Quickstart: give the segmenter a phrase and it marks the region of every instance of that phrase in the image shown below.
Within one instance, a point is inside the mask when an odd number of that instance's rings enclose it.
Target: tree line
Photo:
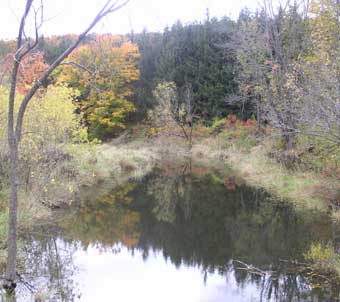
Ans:
[[[106,139],[115,136],[130,123],[145,119],[148,111],[153,109],[158,102],[155,92],[163,87],[175,87],[177,102],[182,104],[190,95],[191,118],[209,124],[232,113],[243,119],[252,117],[257,120],[259,126],[269,124],[278,129],[287,149],[293,148],[300,133],[322,138],[336,145],[340,140],[340,106],[338,101],[340,78],[338,55],[340,48],[339,1],[323,0],[288,2],[276,8],[271,1],[265,1],[256,13],[243,9],[237,20],[212,18],[208,14],[204,21],[185,24],[179,22],[159,33],[144,31],[138,34],[116,35],[89,34],[68,62],[64,62],[46,81],[45,86],[63,84],[76,89],[79,93],[73,98],[83,122],[88,129],[90,139]],[[40,37],[37,48],[21,65],[18,90],[23,93],[30,87],[43,69],[52,62],[75,41],[76,35]],[[0,41],[1,73],[2,84],[6,86],[6,59],[14,49],[15,41]]]
[[[171,82],[175,84],[180,102],[185,102],[187,90],[191,90],[191,101],[194,115],[208,125],[214,120],[232,114],[244,119],[255,117],[259,128],[268,124],[277,130],[283,141],[284,149],[292,149],[302,136],[313,137],[314,142],[320,140],[334,146],[340,143],[340,104],[339,100],[340,72],[339,56],[340,46],[340,2],[331,0],[319,0],[295,2],[287,1],[279,6],[268,0],[263,2],[257,12],[252,12],[246,9],[242,10],[236,22],[225,17],[221,19],[207,17],[205,21],[183,25],[179,22],[170,28],[166,28],[162,34],[142,33],[133,38],[139,46],[141,54],[140,68],[141,72],[140,86],[136,90],[142,104],[147,105],[146,98],[154,102],[153,91],[159,82]]]
[[[139,34],[117,35],[103,35],[95,34],[89,35],[72,55],[68,62],[64,62],[46,81],[45,86],[63,84],[80,92],[74,98],[74,102],[78,108],[77,112],[82,116],[83,123],[88,129],[90,139],[106,139],[118,134],[129,123],[143,120],[147,115],[148,110],[154,108],[157,102],[154,92],[158,84],[165,82],[174,82],[180,101],[190,87],[196,116],[207,121],[239,111],[237,106],[226,103],[226,96],[237,93],[237,84],[235,80],[236,68],[236,58],[234,50],[225,47],[226,43],[231,40],[235,24],[229,18],[215,19],[184,25],[178,22],[170,28],[166,28],[163,33],[152,33],[145,31]],[[37,48],[21,65],[18,91],[23,93],[31,86],[44,67],[52,62],[72,44],[76,38],[73,34],[64,36],[40,37]],[[9,64],[6,64],[6,58],[10,58],[15,44],[11,41],[0,41],[0,46],[2,85],[9,84]]]
[[[33,139],[39,152],[44,149],[43,142],[52,140],[56,148],[68,138],[78,136],[77,142],[109,139],[117,135],[131,123],[143,121],[149,117],[150,110],[160,114],[165,113],[158,108],[165,108],[174,118],[166,120],[180,124],[188,137],[185,126],[200,123],[209,125],[232,114],[244,119],[253,118],[257,123],[259,132],[266,125],[270,125],[283,140],[283,149],[292,150],[301,138],[312,137],[314,146],[320,141],[328,143],[327,147],[338,147],[340,140],[340,104],[339,100],[340,72],[339,54],[340,48],[340,0],[319,0],[283,3],[278,8],[269,0],[265,0],[256,13],[244,9],[237,20],[212,18],[207,14],[205,21],[184,24],[178,22],[161,33],[150,33],[146,31],[139,34],[111,35],[88,34],[102,18],[118,10],[129,1],[108,1],[79,36],[71,35],[52,37],[40,37],[39,31],[43,21],[43,5],[36,10],[33,5],[34,0],[27,0],[20,22],[17,39],[12,41],[0,41],[0,122],[2,126],[0,139],[6,158],[3,162],[11,164],[9,176],[11,191],[9,209],[8,264],[6,278],[9,288],[14,288],[16,276],[16,241],[18,194],[23,170],[20,165],[23,158],[22,149],[27,142],[31,153]],[[33,16],[35,27],[35,37],[28,37],[25,33],[25,21]],[[45,129],[44,139],[35,134]],[[63,120],[69,125],[65,127],[59,122]],[[50,127],[55,135],[50,136]]]

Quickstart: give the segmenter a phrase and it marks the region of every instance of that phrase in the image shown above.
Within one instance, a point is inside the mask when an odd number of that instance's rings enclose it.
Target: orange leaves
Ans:
[[[24,58],[20,65],[19,70],[19,79],[17,87],[18,91],[22,94],[26,93],[47,68],[49,65],[45,64],[43,54],[40,52],[36,52]]]
[[[236,127],[246,127],[251,128],[256,126],[256,121],[251,119],[248,119],[245,121],[239,119],[238,120],[236,115],[231,115],[233,114],[229,115],[228,115],[226,119],[227,120],[226,127],[227,128]]]
[[[31,88],[35,81],[39,79],[43,72],[47,69],[48,65],[44,63],[44,58],[43,53],[39,52],[35,52],[26,56],[21,62],[19,67],[18,74],[17,91],[22,94],[24,94]],[[13,57],[13,53],[9,53],[6,57],[3,62],[0,66],[0,75],[9,82],[9,76],[12,69],[14,60]]]
[[[90,86],[90,81],[95,84],[102,89],[104,94],[106,90],[114,91],[116,97],[126,97],[132,95],[132,90],[129,86],[132,82],[138,80],[139,76],[139,71],[137,67],[137,61],[140,55],[139,54],[138,46],[128,41],[124,41],[122,37],[111,35],[97,35],[93,40],[77,49],[70,58],[69,60],[77,63],[84,67],[83,69],[69,65],[64,67],[62,73],[59,78],[59,81],[72,83],[75,82],[82,86]]]
[[[140,56],[138,46],[129,41],[125,41],[123,37],[115,35],[105,34],[107,35],[96,35],[92,40],[78,48],[68,60],[76,63],[82,66],[81,68],[70,65],[65,65],[58,79],[59,82],[63,82],[79,90],[82,97],[78,102],[79,107],[86,117],[86,122],[89,126],[90,137],[103,139],[116,134],[120,130],[125,128],[124,122],[127,114],[135,110],[134,105],[130,102],[133,94],[133,82],[139,79],[138,60]]]

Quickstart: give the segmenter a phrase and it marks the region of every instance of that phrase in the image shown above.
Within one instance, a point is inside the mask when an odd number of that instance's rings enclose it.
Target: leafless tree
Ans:
[[[308,4],[307,0],[297,4],[288,0],[276,8],[273,0],[264,0],[261,13],[240,22],[235,46],[241,67],[241,74],[240,78],[242,95],[250,95],[255,101],[258,119],[266,120],[273,126],[278,128],[285,142],[286,149],[292,149],[294,145],[294,140],[301,121],[301,113],[303,112],[305,99],[303,94],[300,61],[307,49],[309,42],[306,28],[308,15]]]
[[[270,69],[266,83],[266,90],[267,94],[266,99],[267,116],[274,126],[280,129],[286,145],[286,149],[291,149],[294,147],[296,132],[300,125],[301,118],[301,114],[305,106],[304,102],[301,71],[299,67],[301,58],[305,53],[309,45],[309,37],[306,30],[308,14],[308,1],[303,1],[300,3],[294,2],[293,4],[288,0],[278,8],[275,8],[272,0],[265,0],[264,4],[266,45],[268,50],[269,57],[266,63]]]
[[[318,20],[323,23],[321,26],[323,31],[319,32],[320,28],[314,29],[320,36],[325,35],[326,37],[320,37],[314,40],[311,54],[315,58],[312,60],[306,60],[304,67],[304,72],[307,76],[304,89],[306,97],[308,98],[309,102],[304,113],[305,132],[311,135],[318,136],[330,144],[331,147],[340,146],[340,67],[339,63],[340,49],[340,0],[327,2],[327,6],[322,7],[320,14],[327,14],[327,20]]]
[[[324,141],[329,143],[330,147],[339,146],[340,144],[340,89],[336,67],[332,63],[327,65],[321,65],[309,67],[313,73],[309,74],[308,81],[305,85],[305,93],[308,100],[308,105],[304,113],[303,118],[305,126],[302,130],[302,132],[308,135],[319,137]]]
[[[8,245],[7,243],[8,253],[7,266],[4,287],[9,290],[13,290],[16,285],[17,230],[18,191],[20,186],[19,175],[19,146],[22,135],[22,127],[26,109],[32,98],[47,80],[53,71],[72,53],[99,21],[108,15],[118,10],[127,4],[130,0],[107,0],[105,4],[85,30],[79,35],[75,42],[58,57],[44,72],[38,80],[36,80],[31,89],[25,95],[20,103],[18,113],[15,120],[14,107],[19,67],[23,59],[35,49],[38,43],[39,32],[44,20],[44,5],[43,0],[38,1],[38,7],[34,8],[34,0],[26,0],[24,12],[21,18],[18,33],[15,52],[13,56],[13,67],[11,73],[8,116],[8,139],[10,155],[11,170],[10,177],[11,191],[9,203]],[[34,39],[27,37],[25,30],[27,21],[33,15],[35,27],[35,35]]]
[[[227,102],[232,105],[239,103],[241,103],[241,108],[250,107],[256,112],[257,123],[259,129],[262,123],[262,114],[263,108],[262,104],[263,94],[263,88],[265,85],[265,77],[268,72],[268,67],[264,63],[267,57],[266,39],[264,33],[264,28],[259,21],[260,16],[258,14],[253,15],[248,11],[243,11],[244,16],[239,18],[237,25],[237,29],[235,32],[231,43],[226,46],[234,50],[238,60],[238,67],[237,78],[239,89],[239,93],[229,98]]]
[[[191,85],[187,83],[183,88],[183,92],[179,94],[175,82],[163,82],[158,84],[158,85],[153,92],[158,104],[153,110],[149,112],[149,118],[156,127],[169,127],[173,129],[179,128],[182,132],[182,136],[188,144],[189,150],[191,150],[192,146],[193,123],[194,113],[192,102],[192,89]]]

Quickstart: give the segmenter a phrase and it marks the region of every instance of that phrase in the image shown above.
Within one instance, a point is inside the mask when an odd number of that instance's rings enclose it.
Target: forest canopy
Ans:
[[[161,84],[174,83],[179,107],[190,94],[190,119],[210,126],[217,120],[232,114],[244,120],[251,118],[256,119],[259,124],[269,124],[280,131],[288,149],[294,145],[298,134],[303,131],[311,135],[321,136],[336,143],[340,140],[338,133],[340,112],[337,102],[339,75],[338,55],[340,48],[338,18],[339,5],[332,1],[313,1],[308,5],[296,3],[276,8],[270,1],[261,11],[253,12],[242,10],[236,22],[226,17],[218,19],[207,16],[204,21],[185,24],[178,22],[161,33],[146,32],[123,35],[107,35],[92,34],[85,39],[80,47],[53,73],[43,87],[62,84],[77,91],[72,100],[82,125],[87,128],[90,139],[106,140],[119,135],[128,125],[147,119],[147,113],[158,105],[154,90]],[[77,38],[73,34],[63,36],[41,37],[35,51],[22,62],[19,72],[18,93],[24,93],[29,89],[42,71]],[[0,41],[0,73],[2,86],[8,87],[14,41]]]

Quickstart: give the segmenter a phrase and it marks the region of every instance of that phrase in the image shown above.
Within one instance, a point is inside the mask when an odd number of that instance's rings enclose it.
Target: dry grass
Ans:
[[[139,178],[145,175],[151,171],[155,165],[158,159],[158,155],[151,149],[147,146],[138,145],[131,143],[130,144],[114,146],[110,145],[104,145],[98,148],[98,152],[99,154],[97,168],[101,173],[105,173],[115,177],[116,178],[121,178],[124,180],[131,178]]]
[[[73,165],[77,172],[78,187],[85,185],[89,186],[96,183],[99,179],[110,178],[120,183],[126,181],[131,178],[139,178],[150,172],[153,168],[157,160],[157,154],[154,152],[144,144],[138,143],[127,143],[125,144],[108,144],[89,146],[72,146],[68,148],[74,159]]]
[[[244,179],[248,185],[262,188],[278,198],[292,202],[297,206],[324,211],[329,209],[330,202],[334,199],[337,194],[340,185],[333,178],[322,178],[315,173],[303,171],[298,169],[289,170],[275,160],[270,158],[266,155],[272,146],[269,144],[262,144],[252,148],[250,151],[243,151],[236,147],[231,143],[226,149],[221,143],[218,138],[209,138],[193,146],[193,156],[199,158],[218,161],[221,163],[228,163],[236,175]],[[340,212],[333,211],[334,218],[338,217],[340,220]]]
[[[261,187],[280,198],[292,201],[299,205],[310,208],[316,208],[321,210],[325,210],[325,203],[313,193],[313,187],[321,183],[315,174],[299,171],[289,171],[281,164],[267,157],[262,147],[252,148],[251,152],[245,154],[231,148],[228,153],[228,162],[231,164],[232,168],[239,172],[247,181],[251,185],[257,187]]]

